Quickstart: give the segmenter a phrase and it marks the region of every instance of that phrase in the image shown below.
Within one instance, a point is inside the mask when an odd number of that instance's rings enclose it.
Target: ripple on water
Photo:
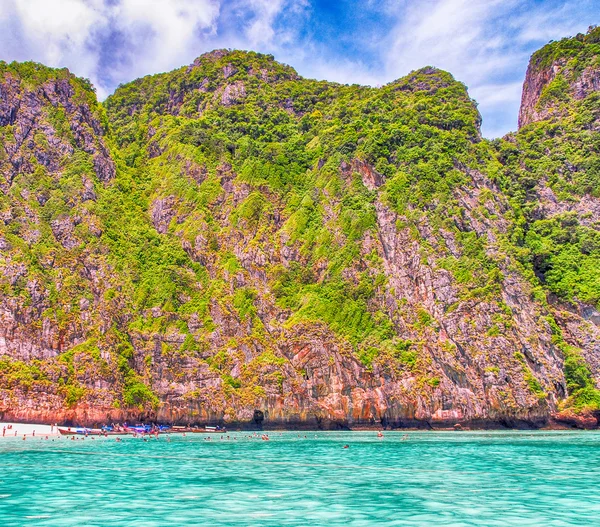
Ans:
[[[170,441],[141,442],[128,437],[120,444],[113,440],[37,442],[3,441],[0,445],[0,525],[73,526],[138,526],[190,525],[283,527],[338,526],[364,527],[441,525],[445,527],[570,526],[593,526],[600,514],[599,475],[596,468],[600,465],[600,432],[470,432],[452,433],[411,432],[409,441],[401,441],[403,433],[387,432],[384,440],[378,440],[373,432],[322,432],[305,439],[293,433],[273,434],[269,443],[254,439],[225,441],[175,437]]]

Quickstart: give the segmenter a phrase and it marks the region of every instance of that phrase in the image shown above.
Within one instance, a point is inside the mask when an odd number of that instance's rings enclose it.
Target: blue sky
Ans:
[[[91,78],[101,99],[105,97],[119,84],[147,74],[165,71],[190,63],[199,55],[216,48],[250,49],[273,54],[277,60],[290,64],[303,76],[347,83],[382,85],[425,65],[433,65],[447,70],[468,86],[471,96],[477,100],[483,117],[483,134],[488,137],[496,137],[516,128],[522,81],[530,54],[549,41],[583,32],[592,24],[600,24],[600,0],[281,0],[0,0],[0,60],[35,60],[54,67],[65,66],[78,75]]]

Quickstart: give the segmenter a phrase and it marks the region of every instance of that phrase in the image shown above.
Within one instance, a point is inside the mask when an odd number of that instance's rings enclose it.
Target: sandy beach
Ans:
[[[0,438],[13,437],[20,437],[27,436],[25,437],[54,436],[60,435],[59,434],[57,427],[49,425],[24,423],[20,423],[0,422]]]

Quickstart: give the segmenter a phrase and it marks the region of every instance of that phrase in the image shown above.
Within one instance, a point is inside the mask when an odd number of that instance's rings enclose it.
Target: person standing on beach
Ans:
[[[5,437],[6,432],[6,428],[4,425],[3,430],[3,437]]]

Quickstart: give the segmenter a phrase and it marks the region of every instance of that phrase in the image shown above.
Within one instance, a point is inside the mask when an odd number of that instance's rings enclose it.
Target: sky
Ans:
[[[67,67],[76,75],[89,78],[95,86],[100,99],[104,99],[119,85],[144,75],[171,70],[190,63],[202,53],[218,48],[246,49],[273,54],[278,61],[291,65],[304,77],[378,86],[392,81],[416,69],[429,65],[445,69],[468,86],[470,95],[478,102],[483,119],[482,132],[487,138],[499,137],[516,128],[522,84],[530,55],[549,41],[585,32],[591,24],[600,25],[600,0],[213,0],[0,0],[0,60],[33,60],[54,67]]]

